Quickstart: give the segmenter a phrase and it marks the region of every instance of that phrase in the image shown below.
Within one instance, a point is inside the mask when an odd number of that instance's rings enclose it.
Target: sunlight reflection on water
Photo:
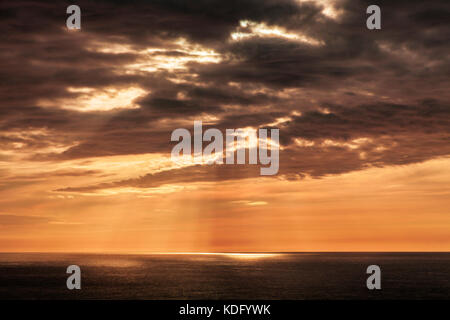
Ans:
[[[270,258],[274,258],[282,256],[282,254],[274,253],[209,253],[204,252],[200,253],[162,253],[160,254],[177,255],[191,255],[195,256],[196,255],[215,256],[219,256],[232,258],[239,259],[257,259]]]

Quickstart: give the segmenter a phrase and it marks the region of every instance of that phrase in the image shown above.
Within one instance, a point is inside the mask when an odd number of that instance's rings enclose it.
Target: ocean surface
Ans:
[[[11,253],[0,253],[0,299],[288,299],[292,300],[303,299],[450,299],[450,253],[293,253],[271,254],[164,254],[142,255]],[[366,286],[366,268],[373,264],[380,266],[382,274],[381,279],[382,290],[368,290]],[[68,290],[66,286],[67,277],[66,270],[72,263],[81,267],[81,290]]]

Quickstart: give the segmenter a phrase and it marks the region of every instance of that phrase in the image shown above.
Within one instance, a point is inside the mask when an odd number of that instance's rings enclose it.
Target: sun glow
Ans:
[[[332,19],[338,19],[339,17],[343,12],[343,10],[337,9],[335,5],[337,1],[338,0],[296,0],[300,3],[306,3],[311,2],[317,5],[322,7],[322,9],[321,13],[325,16]]]
[[[135,109],[140,107],[134,103],[135,99],[149,92],[138,87],[120,88],[107,87],[107,88],[98,89],[83,87],[78,88],[72,87],[68,87],[67,90],[70,93],[80,94],[73,98],[66,98],[50,100],[42,99],[39,103],[40,106],[45,107],[58,107],[64,109],[70,109],[84,112],[95,111],[107,111],[115,109]]]
[[[299,32],[295,33],[289,32],[283,28],[278,26],[270,26],[264,23],[258,23],[253,21],[245,20],[240,20],[240,26],[230,35],[232,40],[237,41],[248,38],[255,37],[267,37],[282,38],[295,41],[306,43],[310,45],[316,46],[324,44],[322,42],[316,39],[307,36]]]
[[[205,64],[214,63],[218,63],[222,61],[221,55],[213,50],[205,47],[198,44],[192,43],[182,37],[165,43],[165,47],[150,47],[142,49],[135,49],[129,45],[123,44],[104,42],[94,42],[89,45],[88,50],[96,52],[118,54],[131,54],[136,55],[136,59],[131,63],[127,63],[114,72],[128,74],[137,74],[143,72],[149,72],[168,71],[172,72],[177,71],[188,70],[188,63],[200,63]]]
[[[275,253],[224,253],[216,252],[218,253],[212,252],[180,252],[176,253],[158,253],[164,255],[164,254],[171,255],[196,255],[217,256],[222,256],[231,258],[236,259],[249,259],[249,260],[253,259],[274,258],[281,256],[281,254]]]

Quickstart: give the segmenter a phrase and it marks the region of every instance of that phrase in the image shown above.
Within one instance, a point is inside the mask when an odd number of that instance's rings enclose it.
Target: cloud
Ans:
[[[48,218],[44,217],[32,216],[10,215],[4,214],[0,214],[0,226],[5,226],[26,225],[34,225],[50,223],[52,220]]]
[[[321,1],[257,0],[223,1],[196,1],[154,0],[119,5],[113,1],[79,1],[82,12],[82,31],[69,33],[65,28],[67,3],[8,2],[1,4],[0,28],[8,35],[0,41],[0,99],[0,144],[3,150],[0,159],[9,162],[25,159],[36,163],[118,155],[132,155],[152,153],[170,154],[170,133],[180,126],[191,129],[194,119],[205,120],[206,125],[218,128],[264,127],[286,118],[279,126],[282,147],[279,177],[288,179],[344,173],[369,167],[407,164],[449,155],[449,45],[445,35],[449,33],[449,1],[382,1],[382,30],[373,33],[365,28],[365,9],[370,3],[366,1],[333,1],[332,6]],[[75,189],[88,190],[124,186],[158,187],[162,184],[249,178],[256,175],[257,170],[246,166],[226,167],[205,166],[179,169]],[[235,33],[246,35],[232,39]],[[132,87],[135,94],[125,94]],[[69,186],[66,191],[76,190]]]

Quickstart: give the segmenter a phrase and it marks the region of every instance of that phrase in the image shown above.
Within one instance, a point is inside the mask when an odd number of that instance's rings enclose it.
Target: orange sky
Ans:
[[[450,249],[450,218],[448,211],[450,200],[448,187],[450,179],[450,159],[443,158],[418,164],[385,168],[377,168],[318,179],[307,178],[299,181],[286,181],[282,179],[260,178],[237,181],[177,184],[148,189],[115,189],[94,194],[71,193],[65,194],[49,191],[67,182],[67,178],[42,179],[35,184],[16,188],[3,193],[0,204],[4,212],[20,212],[22,216],[0,226],[0,251],[64,251],[97,252],[206,252],[241,251],[446,251]],[[131,157],[125,159],[110,157],[106,171],[116,171],[117,167],[126,167],[128,172],[138,175],[142,170],[142,164]],[[85,169],[98,168],[95,162]]]
[[[383,5],[382,30],[367,30],[365,18],[367,3],[347,0],[219,1],[210,6],[193,1],[137,1],[134,5],[79,0],[83,16],[81,30],[66,30],[64,3],[2,2],[0,28],[8,36],[0,42],[0,251],[149,252],[298,251],[450,251],[450,84],[446,20],[442,13],[443,2],[422,2],[411,6],[392,1]],[[258,165],[192,165],[171,162],[171,132],[180,127],[192,131],[194,121],[202,121],[205,128],[232,129],[280,129],[280,167],[276,176],[260,177]]]

